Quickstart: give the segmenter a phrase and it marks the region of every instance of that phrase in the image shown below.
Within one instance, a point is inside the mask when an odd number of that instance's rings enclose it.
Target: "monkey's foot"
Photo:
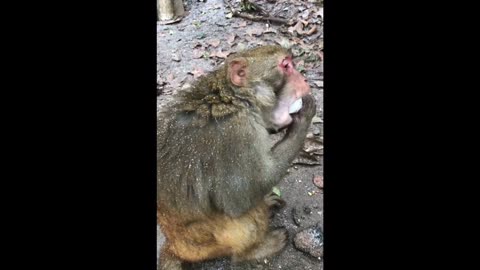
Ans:
[[[288,238],[288,234],[286,229],[278,229],[268,233],[264,241],[258,245],[254,248],[247,251],[241,254],[234,255],[232,258],[232,262],[246,261],[244,260],[262,259],[272,255],[279,252],[286,244]]]
[[[286,204],[287,203],[276,194],[272,192],[272,193],[269,194],[265,196],[264,200],[266,204],[269,208],[274,208],[279,209],[283,208]]]
[[[157,269],[160,270],[182,270],[182,262],[177,258],[167,253],[163,253],[160,257],[158,262]]]

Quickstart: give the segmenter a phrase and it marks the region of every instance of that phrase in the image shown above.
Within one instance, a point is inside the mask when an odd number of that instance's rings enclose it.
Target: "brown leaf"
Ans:
[[[313,81],[314,84],[318,87],[323,87],[323,81]]]
[[[301,60],[297,62],[296,61],[295,66],[299,68],[304,67],[304,60]]]
[[[285,48],[290,48],[293,44],[290,40],[284,37],[280,37],[280,38],[275,39],[275,42]]]
[[[244,51],[246,48],[247,50],[247,45],[241,42],[237,44],[236,50],[237,52]]]
[[[308,26],[309,22],[304,20],[300,20],[302,19],[298,20],[301,21],[305,27]]]
[[[191,47],[193,48],[194,48],[194,49],[198,47],[202,47],[203,45],[201,43],[197,42],[198,43],[193,43],[195,44]]]
[[[309,18],[310,14],[310,10],[309,9],[305,10],[302,14],[301,17],[306,20],[307,19]]]
[[[278,31],[273,28],[270,27],[266,29],[263,33],[275,33],[276,35],[277,32]]]
[[[314,185],[318,187],[323,189],[324,185],[323,184],[323,176],[318,175],[314,175],[313,180]]]
[[[194,59],[198,59],[202,57],[204,55],[205,51],[205,49],[203,48],[199,48],[201,49],[194,49],[193,52],[193,57]]]
[[[319,57],[321,60],[322,61],[324,61],[323,51],[318,51],[320,52],[316,52],[316,53]]]
[[[295,25],[288,28],[288,32],[292,33],[293,35],[296,30],[300,35],[300,32],[303,32],[303,25],[301,21],[298,21]]]
[[[253,35],[258,36],[262,35],[264,30],[261,28],[257,27],[253,27],[248,29],[247,28],[246,32],[248,35],[253,36]]]
[[[229,51],[224,51],[223,53],[221,48],[217,51],[215,51],[210,54],[210,57],[215,57],[213,56],[220,58],[227,58],[230,53],[231,55],[231,52]]]
[[[227,37],[227,41],[230,45],[231,44],[234,42],[236,35],[237,34],[231,33],[233,34],[229,35],[228,39]]]
[[[301,47],[305,46],[305,44],[303,40],[304,39],[296,38],[298,37],[293,37],[292,40],[297,44],[303,46]]]
[[[319,8],[319,10],[313,15],[318,17],[319,16],[321,16],[323,18],[324,17],[323,13],[324,9],[323,8]]]
[[[313,26],[311,29],[305,32],[307,35],[311,35],[317,31],[317,26]]]
[[[210,46],[211,45],[216,48],[220,44],[220,40],[218,39],[213,39],[207,42]]]
[[[321,152],[323,149],[323,145],[320,141],[313,138],[311,139],[305,139],[305,143],[303,149],[306,153],[322,154],[321,153]]]
[[[245,40],[246,40],[249,42],[247,43],[251,43],[255,41],[257,39],[254,37],[246,35],[245,37],[244,35]]]
[[[302,150],[296,158],[292,163],[295,165],[309,165],[313,166],[317,165],[321,165],[321,160],[320,162],[321,157],[319,155],[309,154]]]
[[[170,88],[175,89],[173,90],[179,89],[184,82],[188,77],[186,76],[182,78],[176,78],[169,82],[170,84]]]
[[[203,69],[199,67],[194,67],[196,68],[192,71],[188,73],[192,74],[194,77],[194,79],[196,79],[201,76],[206,74],[204,70]]]

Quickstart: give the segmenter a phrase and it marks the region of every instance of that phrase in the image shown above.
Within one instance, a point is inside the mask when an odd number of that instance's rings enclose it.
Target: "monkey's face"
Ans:
[[[241,89],[249,90],[253,90],[259,108],[265,123],[265,128],[269,130],[277,131],[287,126],[292,122],[292,118],[289,112],[290,108],[295,101],[311,92],[310,88],[304,76],[299,72],[295,68],[291,54],[286,50],[277,46],[263,46],[237,55],[228,61],[228,71],[230,82]]]
[[[294,64],[290,55],[287,55],[279,59],[277,68],[282,77],[283,84],[275,91],[276,95],[276,103],[272,111],[270,116],[273,129],[278,130],[287,126],[292,122],[292,118],[290,114],[290,108],[297,100],[312,92],[304,76],[296,70]]]

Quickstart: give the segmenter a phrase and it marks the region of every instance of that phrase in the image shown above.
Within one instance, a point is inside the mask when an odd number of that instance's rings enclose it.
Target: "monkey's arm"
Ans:
[[[275,181],[279,181],[290,165],[293,160],[299,153],[303,146],[307,131],[313,117],[316,111],[316,106],[314,97],[310,95],[303,97],[303,107],[297,114],[292,116],[293,121],[286,134],[271,150],[271,154],[273,158],[273,164],[278,170],[271,170],[276,173],[271,180]]]

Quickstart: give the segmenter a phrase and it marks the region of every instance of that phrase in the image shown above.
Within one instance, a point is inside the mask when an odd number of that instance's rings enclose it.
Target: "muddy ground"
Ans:
[[[298,68],[308,80],[317,101],[317,114],[310,128],[303,153],[294,162],[287,176],[283,178],[278,186],[287,205],[275,215],[272,227],[285,227],[289,233],[289,240],[285,249],[273,257],[263,260],[233,265],[228,259],[224,259],[189,265],[189,269],[210,269],[214,270],[227,269],[287,269],[291,270],[323,269],[323,255],[317,257],[312,255],[324,254],[322,248],[318,249],[318,241],[316,245],[316,252],[304,252],[295,247],[293,240],[296,234],[315,225],[319,226],[323,234],[323,189],[313,183],[314,176],[323,177],[323,29],[323,5],[316,0],[302,1],[298,0],[256,1],[254,2],[272,16],[294,21],[291,25],[270,24],[264,21],[258,22],[236,17],[230,17],[230,8],[221,0],[209,0],[205,2],[187,0],[185,4],[187,14],[181,21],[174,24],[157,24],[157,68],[158,98],[157,103],[159,108],[168,100],[172,93],[185,87],[199,76],[212,70],[221,65],[227,56],[243,49],[266,44],[278,44],[292,48],[295,56]],[[163,244],[164,238],[159,230],[158,235],[158,248]],[[233,8],[240,9],[240,1],[229,1]],[[272,136],[272,140],[278,139],[282,134]],[[323,236],[317,239],[323,242]]]

